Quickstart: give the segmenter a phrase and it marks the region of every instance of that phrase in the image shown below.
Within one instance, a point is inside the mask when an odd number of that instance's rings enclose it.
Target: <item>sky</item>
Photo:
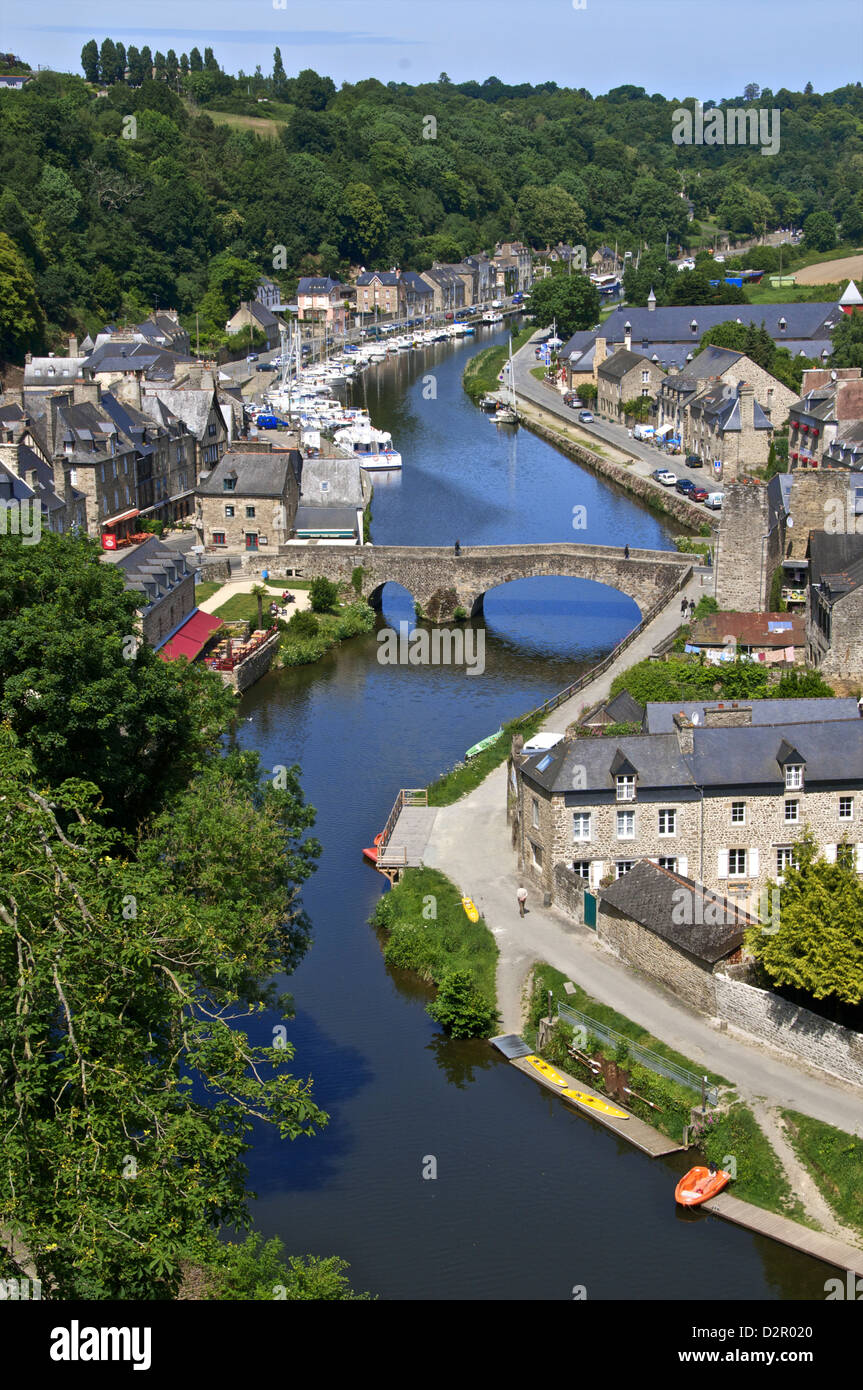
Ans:
[[[30,7],[0,0],[0,47],[37,66],[80,72],[80,50],[88,38],[109,38],[161,51],[211,47],[227,72],[271,72],[273,49],[278,44],[288,75],[310,66],[340,83],[368,77],[414,84],[435,80],[444,70],[454,82],[497,76],[506,83],[556,81],[560,86],[583,87],[595,95],[629,82],[671,98],[688,96],[716,100],[738,96],[748,82],[800,91],[809,80],[817,91],[828,91],[863,76],[863,6],[859,0],[781,0],[725,0],[719,7],[708,0],[180,0],[43,0]]]

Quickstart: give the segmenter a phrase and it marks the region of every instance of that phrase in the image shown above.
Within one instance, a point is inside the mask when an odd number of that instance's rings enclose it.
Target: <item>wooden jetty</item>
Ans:
[[[438,808],[428,806],[428,797],[426,789],[401,789],[385,825],[378,847],[376,867],[393,882],[397,881],[401,870],[410,867],[421,867]]]
[[[810,1228],[779,1214],[752,1205],[727,1192],[723,1192],[702,1204],[703,1210],[784,1244],[833,1266],[863,1275],[863,1249],[855,1248],[824,1232]]]
[[[617,1134],[651,1157],[657,1157],[682,1150],[684,1146],[664,1135],[629,1112],[624,1120],[593,1109],[579,1106],[577,1102],[561,1094],[562,1088],[545,1077],[525,1060],[526,1055],[534,1055],[522,1041],[523,1055],[511,1055],[520,1050],[516,1047],[501,1047],[501,1043],[509,1043],[513,1035],[489,1040],[507,1056],[511,1064],[523,1073],[576,1109]],[[608,1096],[601,1094],[565,1072],[562,1068],[555,1066],[555,1070],[566,1080],[568,1087],[623,1110],[616,1100],[610,1101]]]

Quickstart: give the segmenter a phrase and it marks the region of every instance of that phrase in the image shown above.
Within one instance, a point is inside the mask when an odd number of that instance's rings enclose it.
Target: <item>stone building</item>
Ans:
[[[347,329],[348,298],[352,293],[350,288],[330,277],[300,277],[297,291],[298,319],[301,324],[314,326],[325,325],[327,334],[343,335]]]
[[[200,542],[208,553],[276,555],[292,534],[297,510],[303,460],[299,450],[274,451],[256,442],[252,448],[231,450],[211,470],[200,476],[197,487],[196,528]]]
[[[782,559],[785,532],[783,518],[774,502],[769,487],[755,480],[742,479],[725,488],[715,558],[715,596],[720,609],[735,611],[762,611],[768,609],[772,575]]]
[[[647,397],[651,399],[659,388],[664,376],[662,370],[647,357],[624,348],[616,351],[597,366],[596,376],[597,392],[596,411],[604,418],[617,421],[624,419],[623,404],[637,397]]]
[[[807,656],[810,663],[819,668],[825,678],[863,678],[863,535],[850,532],[835,534],[813,531],[809,535],[809,600],[807,610]]]
[[[189,568],[183,555],[165,545],[154,536],[129,550],[107,553],[104,560],[114,564],[123,578],[127,589],[134,592],[138,601],[142,636],[149,645],[157,649],[180,629],[195,611],[195,572]],[[220,620],[215,619],[214,628],[221,625]]]
[[[594,890],[620,877],[642,858],[652,859],[670,872],[694,878],[713,891],[749,900],[793,858],[795,842],[809,829],[829,860],[843,844],[863,874],[863,724],[854,701],[832,702],[845,719],[820,719],[789,701],[771,701],[773,722],[764,724],[752,711],[759,702],[705,705],[697,715],[670,705],[654,706],[651,730],[638,735],[587,736],[564,740],[549,751],[511,759],[514,790],[510,806],[520,870],[544,892],[554,895],[556,866],[564,865]],[[659,713],[671,720],[667,733]]]
[[[863,370],[859,366],[834,369],[810,369],[803,373],[800,398],[791,405],[789,421],[789,464],[792,471],[829,466],[849,467],[847,461],[836,462],[833,453],[840,432],[863,421]]]
[[[377,271],[362,271],[357,277],[355,284],[355,311],[361,325],[365,325],[367,315],[371,315],[375,321],[389,321],[404,317],[406,297],[405,287],[401,283],[401,272],[395,269],[387,272]]]
[[[142,519],[160,520],[167,524],[191,514],[194,508],[196,441],[185,425],[165,407],[150,415],[107,392],[102,394],[102,406],[114,421],[122,436],[132,442],[136,456],[136,503],[139,515],[136,525],[140,531]]]
[[[738,903],[708,890],[691,878],[669,871],[648,860],[641,860],[624,876],[602,891],[596,923],[597,935],[627,964],[668,988],[701,1012],[713,1015],[717,1014],[715,973],[725,964],[736,960],[743,944],[745,931],[757,923]]]
[[[240,306],[225,326],[226,332],[233,335],[251,332],[264,335],[268,351],[278,346],[280,331],[280,323],[274,314],[261,301],[257,300],[241,302]]]

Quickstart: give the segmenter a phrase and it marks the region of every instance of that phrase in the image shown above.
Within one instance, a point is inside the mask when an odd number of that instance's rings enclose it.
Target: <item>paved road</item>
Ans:
[[[604,441],[627,456],[637,460],[634,471],[648,477],[656,468],[666,468],[677,476],[689,478],[698,485],[711,490],[722,490],[722,484],[715,482],[710,469],[702,468],[693,469],[686,466],[682,455],[669,455],[655,446],[636,440],[630,436],[625,426],[596,419],[593,424],[583,424],[578,419],[578,412],[564,405],[561,396],[531,375],[531,369],[539,365],[534,354],[534,343],[531,339],[513,358],[516,392],[567,423],[568,427],[582,433],[587,447],[595,440]],[[704,508],[705,520],[715,519],[717,514]],[[667,491],[662,485],[656,484],[660,491]]]

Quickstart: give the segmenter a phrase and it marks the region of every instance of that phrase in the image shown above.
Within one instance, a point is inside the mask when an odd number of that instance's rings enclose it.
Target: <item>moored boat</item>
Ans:
[[[490,746],[501,737],[503,733],[502,727],[495,733],[478,742],[467,750],[465,754],[465,759],[470,759],[483,751]]]
[[[675,1199],[679,1205],[692,1206],[700,1204],[717,1195],[731,1179],[731,1175],[712,1163],[708,1167],[695,1166],[682,1177],[675,1188]]]
[[[463,896],[461,902],[464,910],[470,921],[476,923],[479,919],[480,913],[471,899]]]

